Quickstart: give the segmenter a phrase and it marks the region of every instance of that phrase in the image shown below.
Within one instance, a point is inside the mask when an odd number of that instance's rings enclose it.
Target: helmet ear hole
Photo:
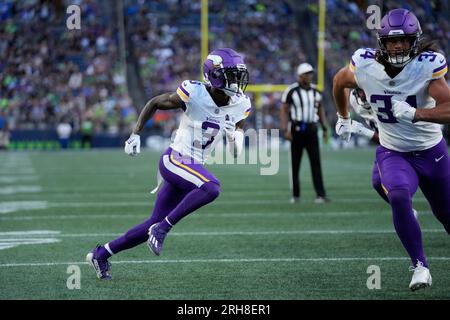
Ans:
[[[226,81],[224,76],[221,70],[215,70],[211,72],[211,77],[213,81],[214,79],[215,84],[214,86],[218,88],[223,88],[221,87],[225,86],[225,81]]]
[[[212,76],[214,79],[218,79],[222,76],[221,75],[220,71],[216,70],[217,71],[212,72]]]

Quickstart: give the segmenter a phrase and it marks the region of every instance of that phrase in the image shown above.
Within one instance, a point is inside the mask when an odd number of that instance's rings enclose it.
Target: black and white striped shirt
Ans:
[[[282,102],[288,104],[290,112],[289,111],[291,121],[295,121],[309,123],[315,123],[319,120],[318,111],[318,106],[322,99],[321,93],[317,90],[315,85],[311,84],[310,89],[303,89],[298,82],[289,86],[284,92],[282,96]]]

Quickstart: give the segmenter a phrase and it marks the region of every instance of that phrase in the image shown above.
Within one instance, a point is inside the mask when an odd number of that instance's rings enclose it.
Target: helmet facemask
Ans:
[[[244,65],[239,65],[234,68],[226,68],[222,71],[225,81],[225,85],[222,89],[227,95],[232,96],[236,95],[236,94],[245,92],[247,86],[249,82],[249,75],[248,71]]]
[[[396,35],[390,36],[378,37],[378,41],[383,58],[391,65],[398,68],[403,67],[417,54],[418,50],[418,43],[420,39],[420,35],[419,33],[411,35]],[[407,38],[410,45],[409,49],[388,50],[386,45],[389,39]]]
[[[394,67],[399,68],[403,67],[413,59],[417,55],[419,42],[422,32],[420,23],[415,15],[410,10],[400,8],[389,11],[381,20],[377,35],[378,43],[380,48],[381,58]],[[403,42],[408,41],[409,45],[409,49],[393,50],[387,50],[387,42],[393,40],[394,38]]]

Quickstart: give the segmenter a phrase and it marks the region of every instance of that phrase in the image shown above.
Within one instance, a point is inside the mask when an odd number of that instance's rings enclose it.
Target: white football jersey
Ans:
[[[378,130],[376,115],[368,102],[363,103],[363,105],[359,104],[356,98],[353,93],[353,89],[350,93],[349,99],[349,103],[352,108],[356,114],[357,114],[365,121],[366,125],[372,129],[377,130]]]
[[[396,77],[390,78],[387,74],[383,65],[375,60],[375,48],[358,49],[353,55],[349,67],[354,74],[358,86],[365,91],[367,99],[376,115],[377,124],[379,129],[380,144],[389,149],[402,152],[418,151],[431,148],[441,141],[442,137],[441,125],[427,122],[419,122],[413,123],[408,121],[396,119],[392,111],[392,105],[397,101],[405,101],[415,108],[435,108],[435,100],[430,97],[427,90],[430,81],[443,77],[447,71],[447,64],[443,55],[436,52],[423,52],[411,60]]]
[[[176,92],[186,106],[173,142],[170,147],[185,156],[193,158],[197,162],[204,164],[219,140],[223,142],[223,129],[226,118],[236,123],[248,117],[251,110],[251,103],[249,98],[243,94],[238,94],[230,98],[229,105],[218,107],[215,103],[207,90],[205,83],[195,81],[185,80],[178,88]]]

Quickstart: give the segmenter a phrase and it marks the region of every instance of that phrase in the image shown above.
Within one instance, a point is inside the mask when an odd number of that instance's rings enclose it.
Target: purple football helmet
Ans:
[[[381,26],[377,33],[378,43],[379,44],[382,56],[387,62],[396,67],[403,67],[418,53],[418,45],[422,32],[420,24],[416,16],[410,11],[406,9],[395,9],[388,12],[381,20]],[[397,38],[403,38],[403,37],[410,41],[410,48],[407,50],[402,50],[388,51],[386,47],[386,43],[388,39]]]
[[[248,85],[249,79],[249,74],[243,59],[241,55],[229,48],[222,48],[213,51],[208,55],[204,63],[204,75],[205,81],[209,83],[213,87],[224,91],[227,95],[232,96],[240,92],[243,93]]]

